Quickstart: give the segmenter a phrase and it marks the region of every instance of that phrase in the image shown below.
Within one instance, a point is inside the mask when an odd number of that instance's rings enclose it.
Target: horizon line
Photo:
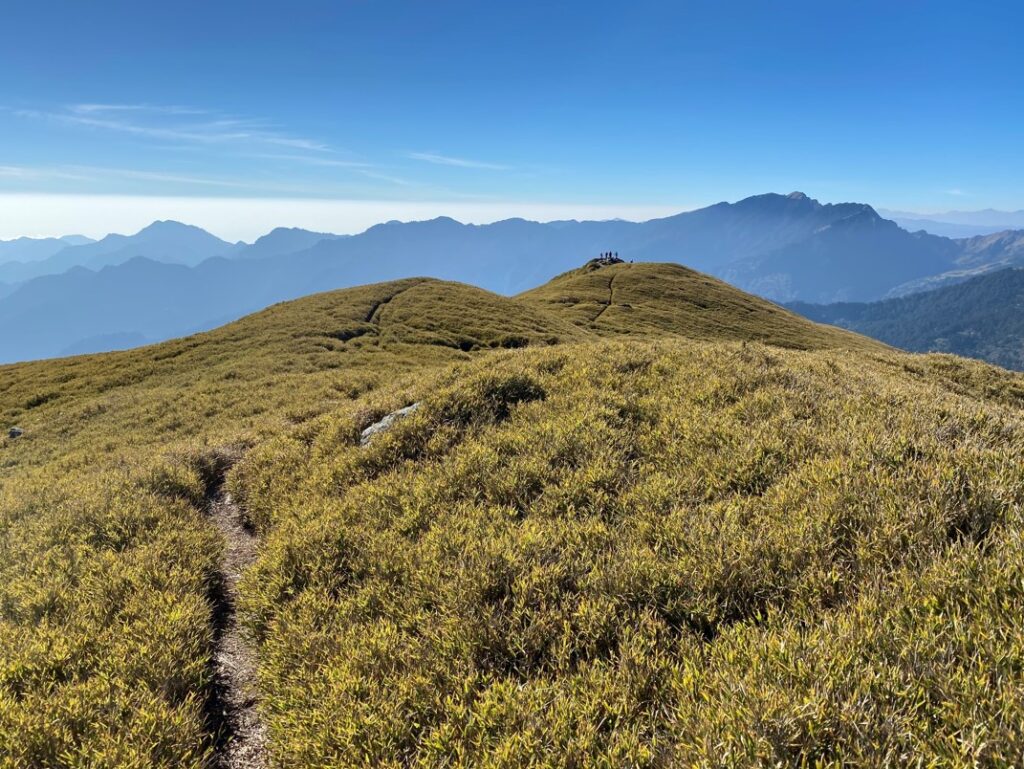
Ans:
[[[357,235],[376,225],[394,221],[409,223],[447,217],[465,225],[481,225],[515,219],[544,223],[563,221],[624,221],[643,222],[698,210],[724,202],[733,203],[760,195],[788,193],[758,193],[733,200],[695,203],[595,203],[591,202],[358,199],[319,197],[203,196],[104,193],[0,192],[0,242],[22,238],[57,238],[80,234],[98,240],[112,234],[133,234],[158,221],[173,221],[199,227],[229,242],[251,242],[278,227],[296,228],[341,235]],[[926,211],[870,205],[877,211],[897,218],[903,214],[924,219],[946,213],[998,212],[1018,216],[1022,211],[1001,211],[991,208],[968,211]]]

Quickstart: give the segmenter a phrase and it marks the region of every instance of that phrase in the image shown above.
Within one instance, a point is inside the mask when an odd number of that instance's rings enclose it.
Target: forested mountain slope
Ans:
[[[907,350],[919,352],[947,352],[980,359],[1015,370],[1024,370],[1024,269],[1015,268],[986,274],[961,283],[896,299],[872,303],[840,303],[828,305],[792,304],[792,309],[813,320],[844,327]]]

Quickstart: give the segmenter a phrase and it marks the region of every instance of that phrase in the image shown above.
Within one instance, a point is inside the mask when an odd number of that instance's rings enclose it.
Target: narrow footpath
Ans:
[[[238,583],[243,572],[256,558],[257,537],[247,526],[240,509],[223,487],[219,485],[210,495],[207,509],[209,517],[224,538],[225,548],[220,566],[219,581],[213,597],[215,628],[214,684],[209,709],[216,733],[214,766],[218,769],[264,769],[266,765],[266,734],[257,712],[256,673],[255,654],[237,620]]]

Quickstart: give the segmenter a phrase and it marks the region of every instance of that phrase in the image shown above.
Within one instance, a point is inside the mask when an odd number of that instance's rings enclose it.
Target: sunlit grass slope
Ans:
[[[276,759],[284,766],[618,766],[859,764],[1010,765],[1024,749],[1024,640],[1019,619],[1024,606],[1024,427],[1019,408],[953,394],[944,380],[911,381],[890,363],[849,355],[666,340],[655,343],[601,343],[500,355],[453,369],[411,394],[424,405],[367,448],[357,444],[367,416],[354,404],[252,450],[231,479],[267,542],[260,561],[245,580],[245,615],[259,642],[264,703]]]
[[[799,318],[692,273],[665,266],[631,265],[570,274],[523,298],[507,299],[460,284],[414,279],[323,294],[273,307],[212,332],[129,352],[0,367],[0,425],[25,428],[15,441],[0,434],[0,767],[204,766],[210,763],[211,588],[223,544],[204,514],[204,496],[231,462],[230,485],[261,534],[261,558],[243,583],[242,616],[259,644],[262,705],[274,756],[283,766],[587,766],[860,762],[1011,763],[1022,751],[1021,424],[1024,377],[948,356],[909,356]],[[362,449],[358,432],[381,416],[416,400],[422,408]],[[596,312],[609,270],[619,270],[614,300],[596,321],[584,310],[591,280]],[[750,344],[764,339],[809,353]]]
[[[719,280],[676,264],[624,263],[608,265],[593,263],[559,276],[545,285],[524,293],[519,298],[602,335],[678,335],[697,339],[758,341],[798,349],[838,348],[872,350],[883,349],[881,343],[833,327],[814,324],[772,303],[737,290]]]
[[[0,629],[0,766],[197,766],[209,743],[202,699],[209,686],[210,608],[207,597],[220,547],[202,513],[203,499],[225,446],[231,454],[353,399],[372,404],[378,387],[394,393],[425,370],[466,359],[476,350],[568,341],[579,332],[569,324],[475,288],[429,280],[409,280],[325,294],[276,306],[212,332],[134,351],[0,367]],[[5,435],[9,425],[21,425],[26,435],[13,441]]]

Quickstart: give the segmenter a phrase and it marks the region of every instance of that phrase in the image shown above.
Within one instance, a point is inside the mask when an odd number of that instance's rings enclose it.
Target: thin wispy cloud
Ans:
[[[180,194],[205,194],[216,190],[233,191],[237,194],[256,195],[315,195],[353,199],[372,194],[383,194],[377,185],[367,187],[367,182],[354,182],[359,176],[395,187],[395,193],[421,198],[425,195],[440,195],[449,200],[479,200],[480,196],[463,194],[457,191],[375,170],[371,167],[345,167],[353,175],[348,179],[333,179],[326,183],[302,182],[284,179],[257,179],[213,177],[165,170],[148,170],[75,164],[55,166],[28,166],[0,165],[0,194],[35,188],[61,186],[49,191],[59,193],[72,193],[83,187],[95,193],[109,194],[110,190],[136,189],[142,184],[164,195],[173,187]],[[194,187],[196,192],[187,192],[188,187]]]
[[[295,192],[304,191],[308,188],[298,186],[211,177],[171,172],[83,165],[71,165],[48,167],[14,166],[5,165],[0,167],[0,180],[5,179],[17,182],[42,182],[54,180],[88,182],[94,183],[113,180],[142,181],[213,188],[221,188],[252,192]]]
[[[171,173],[160,171],[142,171],[134,169],[128,169],[93,167],[80,167],[83,173],[91,173],[101,176],[114,176],[127,179],[133,179],[205,186],[236,188],[251,188],[251,184],[247,182],[220,179],[184,174]]]
[[[67,108],[73,112],[83,114],[104,113],[108,112],[119,113],[127,112],[150,113],[169,115],[198,115],[209,114],[207,110],[191,107],[176,105],[126,104],[81,103],[71,105]]]
[[[77,104],[58,112],[27,109],[16,110],[15,115],[27,119],[46,120],[72,126],[123,133],[166,142],[206,145],[266,145],[319,153],[333,152],[332,148],[324,142],[285,134],[268,126],[264,121],[221,116],[211,112],[191,107],[117,104]],[[209,120],[191,120],[201,116],[209,116]]]
[[[333,151],[327,144],[313,140],[292,138],[263,134],[252,137],[260,141],[274,145],[299,149],[323,152]]]
[[[0,178],[9,187],[49,187],[56,191],[66,187],[121,188],[135,190],[147,181],[155,194],[166,185],[232,189],[252,194],[261,192],[354,195],[371,194],[390,195],[407,194],[416,198],[477,199],[489,198],[478,190],[455,190],[436,184],[439,168],[432,172],[407,162],[390,165],[358,156],[315,139],[294,135],[265,119],[234,115],[212,109],[176,104],[82,102],[49,109],[0,108],[4,113],[22,119],[118,139],[118,135],[134,138],[152,154],[147,168],[100,168],[72,157],[58,166],[29,168],[11,165],[0,169]],[[398,152],[404,159],[433,166],[496,171],[512,170],[510,166],[433,152]],[[171,162],[164,169],[161,158],[170,153],[190,152],[187,165]],[[195,175],[188,172],[192,167],[203,171]]]
[[[415,160],[440,165],[464,168],[487,170],[502,171],[510,170],[509,166],[498,164],[443,155],[438,153],[428,152],[409,152],[406,157]]]
[[[0,165],[0,179],[5,179],[23,181],[35,181],[57,179],[67,180],[88,181],[91,177],[65,169],[26,167],[22,166]]]
[[[347,169],[373,168],[372,164],[360,161],[344,160],[326,157],[319,155],[306,155],[284,154],[263,153],[253,156],[260,159],[288,162],[320,167]]]
[[[947,195],[958,197],[962,197],[967,194],[964,190],[957,188],[954,188],[943,191]]]
[[[377,171],[363,169],[358,172],[368,178],[383,181],[400,186],[407,187],[421,187],[425,186],[423,183],[410,180]]]

